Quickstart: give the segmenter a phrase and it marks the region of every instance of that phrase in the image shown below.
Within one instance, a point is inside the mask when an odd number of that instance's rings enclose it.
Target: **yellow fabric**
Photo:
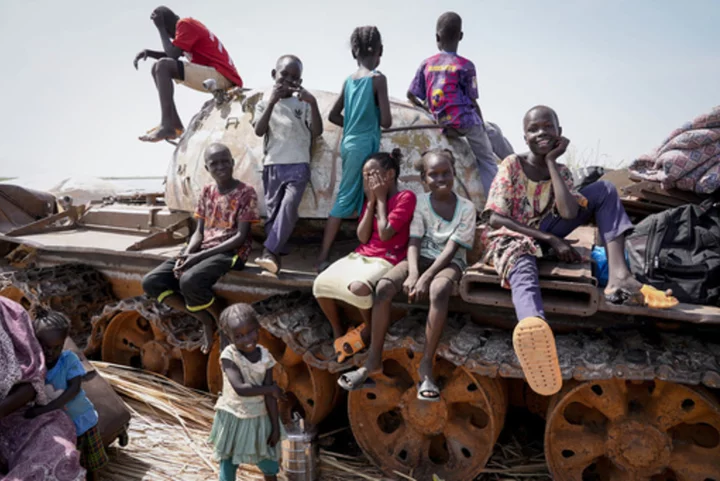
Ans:
[[[357,296],[348,289],[353,282],[359,282],[365,285],[372,291],[379,279],[393,267],[391,263],[384,259],[373,257],[367,257],[353,252],[337,261],[331,265],[317,277],[313,285],[313,293],[316,298],[329,298],[342,301],[361,309],[368,309],[372,307],[373,299],[372,295],[364,296]]]
[[[209,308],[214,302],[215,298],[213,297],[208,303],[203,305],[197,306],[192,306],[186,305],[187,310],[190,312],[196,312]]]
[[[157,297],[157,302],[162,303],[164,299],[173,294],[174,294],[174,291],[172,290],[167,290],[163,292]]]

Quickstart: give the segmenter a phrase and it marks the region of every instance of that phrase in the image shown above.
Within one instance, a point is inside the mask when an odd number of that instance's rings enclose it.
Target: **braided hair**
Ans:
[[[228,335],[230,334],[230,326],[238,322],[249,321],[259,326],[259,323],[256,312],[250,304],[240,303],[235,303],[224,309],[219,317],[219,324],[221,329]]]
[[[394,148],[391,153],[383,152],[378,152],[371,155],[364,161],[366,163],[372,160],[376,160],[384,170],[393,170],[395,173],[395,182],[396,184],[400,173],[400,167],[403,156],[401,150],[398,148]]]
[[[361,57],[366,57],[377,54],[381,55],[383,46],[380,31],[374,26],[364,26],[362,27],[356,27],[352,34],[350,41],[353,58],[357,59]]]
[[[63,332],[66,337],[70,329],[70,321],[65,315],[57,311],[49,309],[43,306],[38,306],[33,309],[34,315],[33,327],[36,334],[46,331],[59,331]]]
[[[444,158],[450,163],[454,174],[455,172],[455,158],[452,152],[448,149],[441,149],[437,148],[424,152],[419,159],[416,160],[414,164],[414,168],[420,173],[420,177],[424,179],[426,171],[426,160],[431,156],[436,156]]]

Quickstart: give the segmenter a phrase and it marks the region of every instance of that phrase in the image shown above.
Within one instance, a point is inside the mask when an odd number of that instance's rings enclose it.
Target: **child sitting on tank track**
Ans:
[[[569,140],[563,137],[557,114],[548,106],[535,106],[527,112],[523,120],[524,136],[530,152],[509,156],[501,164],[488,196],[485,213],[490,214],[489,227],[483,235],[486,262],[496,269],[503,287],[510,288],[518,322],[513,334],[513,345],[529,385],[536,393],[550,396],[562,388],[562,378],[553,334],[545,319],[539,283],[537,259],[550,250],[563,262],[577,262],[581,256],[564,238],[576,228],[587,223],[594,217],[601,239],[607,250],[609,265],[609,281],[605,291],[606,300],[613,303],[644,305],[653,308],[670,308],[679,302],[668,292],[663,292],[638,282],[629,271],[624,256],[624,236],[633,227],[620,200],[615,186],[607,181],[597,181],[577,191],[573,186],[572,175],[566,166],[556,162],[569,146]]]
[[[207,147],[205,154],[205,167],[214,181],[203,188],[195,212],[197,227],[184,251],[176,258],[169,259],[145,276],[142,283],[145,294],[175,309],[187,311],[202,323],[203,329],[202,352],[208,353],[213,340],[213,333],[222,308],[216,300],[212,287],[224,275],[232,269],[238,270],[243,268],[250,254],[252,243],[249,225],[260,220],[257,205],[257,195],[253,187],[233,177],[234,158],[226,145],[215,143]]]

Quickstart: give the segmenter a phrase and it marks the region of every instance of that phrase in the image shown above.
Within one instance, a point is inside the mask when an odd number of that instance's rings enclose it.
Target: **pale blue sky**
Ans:
[[[380,68],[388,77],[391,96],[402,99],[420,61],[435,52],[434,31],[436,16],[449,9],[463,16],[465,37],[458,52],[476,62],[481,104],[486,117],[500,125],[517,150],[524,148],[520,123],[525,110],[537,103],[554,106],[578,156],[612,165],[632,159],[657,145],[675,127],[719,103],[720,61],[719,49],[720,0],[549,1],[507,0],[429,1],[425,0],[307,1],[267,0],[263,2],[178,0],[165,3],[181,16],[192,16],[204,22],[225,44],[248,87],[267,87],[275,58],[284,53],[296,53],[305,63],[304,86],[336,92],[355,66],[349,50],[349,36],[356,25],[376,24],[384,37],[385,53]],[[39,173],[54,177],[83,174],[108,176],[163,175],[173,152],[170,144],[145,145],[135,138],[159,122],[159,108],[148,61],[136,72],[131,61],[141,48],[161,49],[159,39],[149,15],[158,2],[142,0],[105,1],[101,0],[1,0],[0,5],[0,43],[4,46],[0,93],[0,177]],[[182,87],[175,90],[179,111],[186,123],[208,97]]]

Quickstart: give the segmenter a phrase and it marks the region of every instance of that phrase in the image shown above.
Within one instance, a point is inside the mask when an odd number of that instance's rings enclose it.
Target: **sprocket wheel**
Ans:
[[[280,402],[280,411],[285,421],[290,421],[292,411],[300,412],[307,423],[316,424],[322,421],[332,410],[337,402],[338,396],[337,375],[332,374],[327,371],[310,366],[304,362],[303,357],[296,353],[280,339],[273,336],[264,329],[260,329],[260,336],[259,343],[268,349],[277,362],[273,370],[274,381],[285,391],[288,400]],[[220,366],[220,340],[216,339],[211,350],[207,371],[208,385],[211,393],[218,393],[222,391],[222,374]]]
[[[436,361],[434,374],[441,390],[441,399],[439,403],[417,400],[418,370],[421,354],[407,349],[396,349],[384,353],[382,375],[373,377],[376,386],[353,391],[349,394],[348,409],[351,427],[357,441],[370,460],[393,478],[399,473],[410,475],[417,479],[429,479],[435,474],[446,481],[472,479],[480,473],[492,453],[494,445],[503,426],[507,405],[506,389],[502,380],[480,377],[443,359]]]
[[[102,315],[94,318],[94,338],[101,337],[101,357],[102,361],[141,368],[158,373],[188,387],[205,390],[206,382],[207,356],[194,346],[197,341],[182,341],[167,331],[178,325],[180,320],[191,323],[196,321],[183,317],[189,317],[158,305],[151,300],[140,297],[122,301],[115,305],[107,306]]]
[[[570,384],[553,397],[548,410],[545,438],[545,453],[550,470],[555,481],[720,481],[720,407],[716,398],[704,389],[659,380],[640,382],[616,380]]]

